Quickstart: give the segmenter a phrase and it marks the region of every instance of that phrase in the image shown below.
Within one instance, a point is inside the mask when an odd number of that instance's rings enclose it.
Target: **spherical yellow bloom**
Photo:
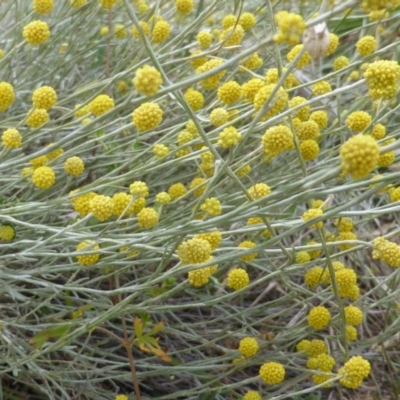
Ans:
[[[99,95],[91,101],[88,105],[90,112],[97,117],[102,115],[114,108],[114,101],[110,96],[106,95]]]
[[[189,186],[190,190],[193,190],[193,195],[196,197],[201,197],[204,192],[206,188],[205,182],[206,184],[206,179],[202,177],[197,177],[193,179]]]
[[[327,82],[325,81],[321,81],[319,82],[318,82],[312,86],[312,92],[316,95],[322,95],[328,93],[332,91],[331,85]]]
[[[166,192],[161,192],[156,195],[156,201],[163,205],[167,205],[171,202],[171,198],[169,194]]]
[[[33,168],[35,169],[45,165],[47,163],[48,159],[46,155],[42,155],[42,156],[37,157],[30,160],[30,162]]]
[[[225,16],[222,21],[222,26],[224,30],[226,30],[235,25],[237,20],[236,16],[231,14],[229,14]]]
[[[217,249],[220,245],[222,241],[222,236],[221,232],[217,230],[217,231],[208,232],[195,235],[193,239],[199,239],[206,240],[210,245],[212,250],[213,250]]]
[[[346,326],[346,340],[350,341],[354,341],[357,340],[357,330],[353,326],[347,325]]]
[[[344,365],[344,366],[339,369],[338,374],[342,376],[339,383],[345,387],[352,389],[358,389],[362,384],[363,380],[368,376],[371,370],[371,367],[369,362],[360,356],[354,356],[349,359]]]
[[[37,20],[30,23],[26,25],[23,29],[23,36],[26,42],[34,46],[39,45],[45,43],[50,36],[50,31],[47,23],[42,21]]]
[[[219,81],[223,78],[227,71],[223,70],[216,73],[204,79],[200,80],[200,84],[202,85],[204,89],[208,90],[212,90],[217,88]],[[222,59],[213,59],[206,62],[200,66],[196,70],[196,74],[200,74],[205,73],[214,69],[224,63]]]
[[[52,168],[45,166],[41,166],[34,170],[32,177],[32,181],[34,185],[38,188],[43,189],[47,189],[54,185],[56,177],[54,170]]]
[[[245,337],[240,341],[239,346],[239,351],[244,357],[249,358],[255,356],[259,350],[259,346],[257,341],[255,338],[251,337]]]
[[[103,36],[107,36],[109,33],[109,27],[107,26],[105,26],[101,28],[100,33]]]
[[[244,288],[249,284],[250,280],[248,274],[244,269],[240,268],[236,268],[232,270],[228,273],[228,277],[227,282],[228,287],[234,290],[240,290]]]
[[[191,66],[196,69],[203,65],[207,62],[207,57],[196,57],[190,61]],[[203,53],[202,50],[196,50],[191,53],[192,56],[198,56]]]
[[[348,58],[344,56],[340,56],[336,58],[333,63],[333,67],[334,71],[337,71],[342,69],[350,65],[350,62]]]
[[[255,26],[256,24],[256,20],[255,15],[249,12],[245,12],[239,16],[239,23],[243,28],[245,31],[249,30]]]
[[[340,232],[336,239],[338,241],[346,241],[357,240],[357,235],[353,232]],[[356,245],[354,244],[342,244],[338,246],[338,247],[340,251],[345,251],[350,249],[354,247]]]
[[[257,251],[240,257],[240,260],[244,262],[250,262],[254,260],[258,255]],[[249,249],[256,247],[256,243],[255,243],[251,241],[242,241],[238,246],[238,248]]]
[[[2,225],[0,228],[0,239],[3,240],[7,241],[11,241],[15,238],[16,232],[15,234],[15,229],[10,225]]]
[[[306,140],[301,143],[300,144],[300,151],[302,156],[304,160],[308,161],[312,161],[313,160],[319,155],[320,149],[318,144],[315,140],[309,139],[311,140]]]
[[[300,252],[296,254],[296,263],[300,264],[304,264],[309,262],[311,259],[309,255],[306,251],[300,251]]]
[[[70,1],[72,8],[78,8],[84,5],[85,5],[87,0],[70,0]]]
[[[113,213],[113,204],[112,200],[109,196],[99,195],[95,195],[90,201],[89,206],[90,204],[90,211],[93,215],[96,218],[100,221],[103,222],[110,218]]]
[[[376,140],[380,140],[384,138],[386,135],[386,127],[383,125],[379,123],[375,125],[372,130],[372,135]]]
[[[206,31],[201,31],[197,34],[196,38],[198,43],[200,47],[204,48],[208,48],[211,45],[213,38],[212,34]]]
[[[377,164],[380,167],[387,167],[394,163],[396,156],[395,151],[393,150],[391,151],[387,151],[383,153],[382,151],[381,151]],[[382,145],[382,147],[389,145],[395,142],[397,140],[393,138],[384,142]]]
[[[309,312],[308,317],[308,322],[311,327],[317,330],[319,330],[323,329],[329,324],[331,317],[331,315],[328,309],[327,309],[323,306],[318,306],[316,307],[315,307]]]
[[[249,391],[244,395],[243,400],[262,400],[261,396],[258,392],[254,391]]]
[[[169,152],[169,148],[166,146],[162,144],[155,144],[153,147],[153,152],[156,156],[159,159],[165,157]]]
[[[83,266],[89,266],[94,264],[98,261],[100,257],[100,253],[93,253],[95,254],[78,255],[77,258],[78,262]],[[79,251],[85,249],[90,252],[101,249],[99,248],[101,247],[92,240],[85,240],[77,245],[76,250],[77,251]]]
[[[133,123],[139,131],[144,131],[156,128],[162,121],[163,111],[158,104],[149,102],[148,103],[144,103],[133,111],[132,117]]]
[[[34,109],[30,111],[26,120],[26,124],[31,128],[35,129],[40,127],[45,123],[49,121],[49,116],[46,110],[44,109]]]
[[[332,372],[333,369],[336,363],[333,357],[327,354],[321,354],[317,356],[312,358],[312,364],[316,365],[311,369],[316,369],[323,372]]]
[[[254,98],[254,106],[255,110],[259,110],[264,107],[264,106],[268,100],[269,109],[263,114],[262,119],[263,120],[270,118],[274,116],[285,109],[286,103],[288,99],[288,95],[283,87],[280,87],[271,99],[271,94],[274,90],[276,85],[272,84],[262,87],[256,94]]]
[[[12,85],[6,82],[0,82],[0,112],[7,110],[13,103],[15,99],[15,95],[14,90]]]
[[[323,274],[323,268],[319,266],[315,266],[306,271],[306,272],[304,276],[305,282],[308,286],[313,287],[317,286],[321,281]]]
[[[218,143],[221,147],[226,148],[232,147],[233,146],[239,142],[241,138],[241,134],[237,131],[235,127],[231,126],[230,127],[224,128],[222,132],[219,134],[219,138]]]
[[[87,116],[90,112],[89,105],[83,105],[80,103],[75,105],[75,110],[74,116],[79,119],[80,118]]]
[[[204,105],[204,97],[201,92],[198,91],[193,89],[188,89],[184,95],[184,96],[186,100],[189,104],[193,111],[197,111],[203,107]]]
[[[215,108],[217,109],[213,109],[210,115],[210,120],[213,125],[217,127],[225,124],[228,120],[228,113],[225,109],[221,108]]]
[[[181,262],[185,264],[199,264],[207,262],[210,258],[212,249],[211,246],[207,240],[197,238],[193,238],[183,242],[178,246],[177,251],[178,257]]]
[[[225,47],[236,46],[240,45],[243,39],[244,34],[244,30],[241,25],[238,25],[231,27],[221,32],[219,39],[219,40],[224,42],[223,45]]]
[[[133,213],[134,209],[133,202],[132,203],[133,196],[123,192],[121,192],[113,195],[112,199],[113,211],[113,215],[118,217],[123,216],[121,215],[127,216]]]
[[[168,193],[170,196],[172,201],[173,200],[183,196],[187,191],[185,187],[182,183],[178,183],[171,185],[169,189],[168,188]]]
[[[327,353],[327,347],[324,341],[319,339],[312,339],[309,346],[306,350],[309,357],[317,357],[318,355]]]
[[[81,217],[84,217],[90,213],[90,202],[96,195],[97,194],[93,192],[90,192],[83,194],[75,198],[71,199],[71,202],[75,211],[79,213]]]
[[[328,123],[328,115],[326,111],[320,110],[311,113],[309,120],[314,122],[318,125],[320,129],[323,129],[327,127]]]
[[[200,287],[206,285],[209,281],[209,276],[210,278],[211,272],[210,267],[204,267],[206,268],[202,268],[191,271],[188,272],[188,276],[189,282],[192,286],[196,287]]]
[[[341,168],[345,174],[349,173],[354,179],[362,178],[366,176],[376,167],[379,157],[379,153],[380,151],[379,146],[373,137],[359,134],[350,138],[341,146],[340,150]]]
[[[117,2],[117,0],[99,0],[99,4],[106,9],[109,10],[113,8]]]
[[[268,68],[265,78],[265,80],[268,85],[273,84],[277,84],[281,78],[281,74],[279,72],[277,68],[270,68],[269,70]],[[294,77],[291,73],[286,78],[283,84],[286,89],[290,89],[293,85],[293,81]],[[283,68],[282,74],[286,72],[287,68]]]
[[[398,188],[393,188],[390,193],[390,198],[391,202],[396,202],[400,200],[400,187],[396,187]]]
[[[259,56],[260,55],[256,52],[244,60],[241,64],[244,68],[246,68],[250,70],[254,70],[262,66],[263,62],[263,59]]]
[[[131,194],[136,196],[137,197],[142,197],[146,198],[148,196],[149,192],[149,191],[148,187],[146,183],[141,181],[135,181],[129,186],[130,192]]]
[[[218,99],[222,102],[228,105],[229,105],[235,102],[240,99],[241,95],[241,86],[235,81],[229,81],[220,86],[217,93]]]
[[[248,191],[250,196],[251,196],[251,199],[256,200],[264,197],[271,193],[271,190],[269,186],[263,183],[258,183],[250,187]]]
[[[113,400],[128,400],[128,397],[125,395],[117,395],[115,399]]]
[[[336,219],[334,222],[334,226],[338,227],[338,231],[341,232],[349,232],[353,230],[354,226],[354,224],[351,218],[345,217],[341,217],[343,218]]]
[[[262,380],[266,383],[270,385],[277,384],[283,381],[285,376],[285,370],[282,364],[274,362],[269,362],[264,364],[260,367],[259,374]]]
[[[159,91],[159,86],[163,83],[162,78],[160,72],[155,69],[155,68],[145,64],[142,68],[137,69],[135,73],[135,77],[133,78],[132,82],[138,92],[146,96],[150,96],[155,94]]]
[[[4,146],[10,149],[13,149],[21,147],[22,143],[22,137],[18,130],[13,128],[8,128],[10,129],[5,130],[2,135],[2,142]]]
[[[222,212],[222,207],[219,200],[213,197],[205,199],[204,203],[200,206],[200,209],[206,213],[212,216],[217,216],[221,214]]]
[[[307,121],[309,117],[310,106],[309,105],[305,105],[294,112],[294,118],[298,118],[302,121]],[[292,108],[296,107],[306,102],[307,101],[304,97],[298,96],[296,96],[289,101],[289,107]]]
[[[122,39],[126,37],[127,35],[127,31],[124,25],[122,24],[115,24],[114,29],[114,34],[115,38],[120,39]]]
[[[289,128],[285,126],[279,125],[268,129],[262,138],[262,144],[266,155],[273,157],[285,151],[292,150],[294,147],[293,134]]]
[[[363,56],[367,56],[370,55],[375,52],[375,51],[377,47],[377,43],[376,39],[372,36],[364,36],[356,43],[356,47],[359,54]]]
[[[137,215],[138,220],[138,224],[140,228],[144,228],[149,229],[153,227],[158,223],[159,217],[159,216],[156,210],[152,208],[143,208]]]
[[[297,342],[296,348],[297,352],[301,352],[306,351],[310,348],[311,342],[309,340],[303,339],[305,340],[301,340],[298,344]]]
[[[254,99],[256,95],[261,88],[265,86],[265,81],[262,80],[258,78],[253,78],[248,81],[242,86],[242,93],[245,101],[248,102],[254,102]]]
[[[252,168],[250,164],[247,165],[239,169],[236,173],[239,178],[241,178],[249,174]]]
[[[381,60],[369,63],[364,75],[364,76],[370,89],[369,94],[372,98],[377,99],[383,98],[384,99],[390,99],[397,93],[398,87],[398,81],[400,77],[400,67],[396,61]]]
[[[74,156],[67,159],[64,164],[64,170],[69,174],[74,176],[78,176],[84,172],[84,164],[83,160],[79,157],[78,156]]]
[[[156,43],[161,43],[165,41],[169,38],[171,32],[171,28],[169,23],[168,22],[163,20],[158,20],[160,21],[157,21],[154,27],[152,34],[152,42],[158,44]]]
[[[346,320],[346,324],[353,326],[356,326],[362,323],[363,315],[361,309],[355,306],[351,305],[344,307],[345,318]]]
[[[293,62],[299,53],[303,50],[304,46],[303,44],[299,44],[295,46],[294,46],[287,55],[287,59],[289,62]],[[306,51],[304,53],[297,62],[296,67],[298,68],[302,68],[311,62],[311,58],[310,54]]]
[[[184,15],[188,14],[192,11],[194,4],[193,0],[176,0],[175,3],[175,4],[177,11]]]
[[[339,44],[339,39],[337,35],[333,33],[331,33],[329,34],[330,40],[329,38],[329,43],[328,47],[325,52],[325,56],[328,56],[332,54],[337,48]]]
[[[192,133],[186,130],[184,130],[178,134],[178,144],[181,146],[188,143],[193,140],[193,136]]]
[[[54,5],[54,0],[33,0],[33,9],[36,13],[41,14],[46,14],[50,13]]]
[[[347,117],[346,122],[347,127],[352,130],[356,132],[360,132],[362,131],[371,123],[372,119],[370,115],[366,112],[362,111],[355,111],[357,112],[353,112]]]
[[[149,36],[150,31],[150,27],[148,23],[145,21],[139,21],[139,24],[145,36]],[[135,26],[133,26],[132,29],[132,36],[136,38],[141,39],[141,37],[138,28]]]
[[[32,99],[33,106],[36,108],[48,110],[56,103],[57,99],[57,95],[55,91],[52,87],[48,86],[44,86],[37,89],[33,92]]]
[[[372,258],[375,260],[380,260],[392,267],[400,267],[400,246],[393,242],[391,242],[386,239],[382,237],[377,237],[373,243],[373,247]]]
[[[302,35],[305,30],[306,25],[302,16],[298,14],[292,13],[285,11],[280,11],[275,15],[275,19],[278,29],[277,35],[274,35],[273,40],[277,43],[281,43],[285,42],[289,45],[295,45],[299,43]]]

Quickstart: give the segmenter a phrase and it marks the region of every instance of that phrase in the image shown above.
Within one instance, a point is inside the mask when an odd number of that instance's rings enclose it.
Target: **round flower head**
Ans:
[[[75,211],[79,213],[81,217],[84,217],[90,213],[90,202],[96,195],[96,193],[92,192],[88,192],[72,199],[71,198],[71,202]]]
[[[234,290],[240,290],[246,287],[249,283],[250,282],[248,274],[244,269],[240,268],[236,268],[232,270],[228,273],[228,277],[227,282],[228,287]]]
[[[133,201],[132,203],[133,196],[123,192],[121,192],[113,195],[112,199],[113,209],[113,215],[119,217],[124,215],[125,216],[132,214],[135,210],[134,211]]]
[[[131,194],[136,196],[138,197],[142,197],[146,198],[148,196],[149,192],[149,191],[148,187],[146,183],[141,181],[136,181],[132,183],[129,188]]]
[[[228,122],[228,113],[225,109],[221,108],[215,108],[217,109],[213,109],[210,115],[210,121],[213,125],[217,127],[223,125]]]
[[[297,342],[296,349],[296,351],[299,352],[304,352],[309,350],[311,344],[309,340],[303,339],[305,340],[301,340],[298,344]]]
[[[213,38],[212,34],[206,31],[201,31],[197,34],[196,38],[198,43],[200,47],[204,48],[204,49],[209,47],[211,45]]]
[[[351,305],[344,307],[345,318],[346,320],[346,324],[353,326],[356,326],[361,324],[363,319],[363,314],[360,308],[357,307],[352,305]]]
[[[239,84],[235,81],[229,81],[220,86],[217,93],[218,99],[222,102],[228,105],[229,105],[237,101],[241,96],[241,88]]]
[[[15,229],[10,225],[2,225],[0,228],[0,239],[3,240],[8,241],[12,241],[15,237],[16,236]]]
[[[310,113],[310,117],[309,120],[314,122],[317,123],[317,124],[321,130],[326,128],[328,124],[328,115],[326,111],[321,110]]]
[[[98,261],[100,257],[100,253],[96,253],[92,254],[78,255],[77,258],[78,262],[83,266],[90,266],[94,264]],[[85,251],[91,252],[100,249],[100,246],[96,244],[93,240],[85,240],[77,245],[76,250],[77,251],[83,250],[86,249]]]
[[[309,312],[308,317],[308,322],[311,327],[317,330],[319,330],[323,329],[329,324],[331,317],[331,315],[329,311],[323,306],[318,306],[314,308]]]
[[[279,383],[283,381],[285,376],[285,370],[282,364],[274,362],[269,362],[264,364],[260,367],[259,374],[262,380],[266,383],[270,385],[278,384]]]
[[[261,396],[258,392],[254,391],[247,391],[242,400],[262,400]]]
[[[159,91],[159,86],[163,83],[160,72],[153,67],[145,65],[141,68],[137,69],[135,73],[135,77],[133,78],[132,82],[138,92],[146,96],[150,96],[155,94]]]
[[[192,190],[193,190],[193,195],[196,197],[201,197],[204,192],[206,188],[205,182],[206,184],[206,179],[202,177],[195,177],[190,184],[189,189]]]
[[[205,199],[204,203],[200,206],[200,209],[211,216],[216,216],[220,215],[222,211],[222,207],[219,200],[213,197]]]
[[[167,205],[171,202],[171,198],[169,194],[166,192],[161,192],[156,195],[156,201],[163,205]]]
[[[42,21],[37,20],[30,23],[26,25],[23,29],[23,36],[26,42],[34,46],[39,45],[45,43],[50,36],[50,31],[47,23]]]
[[[400,67],[396,61],[380,60],[369,64],[364,74],[367,81],[367,85],[369,86],[369,94],[372,98],[377,99],[383,98],[384,99],[390,99],[397,93],[398,87],[398,81],[400,77]]]
[[[305,30],[306,26],[302,16],[298,14],[292,13],[285,11],[281,11],[276,14],[274,18],[278,28],[278,31],[276,35],[274,35],[273,40],[277,43],[281,43],[285,42],[289,45],[295,45],[299,43],[302,35]]]
[[[371,123],[372,119],[370,115],[366,112],[362,111],[357,111],[352,113],[348,116],[346,120],[346,124],[348,128],[356,132],[360,132],[362,131]]]
[[[239,16],[239,23],[243,28],[245,31],[249,30],[255,26],[256,24],[256,19],[253,13],[245,12]]]
[[[310,106],[308,105],[304,105],[306,106],[297,109],[293,114],[295,118],[299,118],[302,121],[307,121],[309,117]],[[289,101],[289,107],[292,108],[296,107],[307,101],[304,97],[298,96],[296,96]]]
[[[304,278],[306,284],[312,288],[318,285],[321,281],[321,279],[323,275],[323,271],[322,267],[318,266],[315,266],[306,271]]]
[[[208,90],[212,90],[217,88],[220,81],[227,72],[223,70],[216,73],[204,79],[200,80],[200,84],[202,85],[204,89]],[[210,71],[214,69],[223,63],[223,59],[212,59],[207,61],[196,69],[196,74],[201,74]]]
[[[162,122],[163,112],[159,105],[155,103],[144,103],[133,111],[132,117],[133,123],[139,131],[144,131],[156,128]]]
[[[199,239],[206,240],[210,245],[212,250],[213,250],[217,249],[220,245],[222,241],[222,235],[220,231],[213,231],[211,232],[203,233],[195,235],[194,237],[195,239]]]
[[[306,350],[309,357],[317,357],[318,355],[327,353],[327,347],[324,341],[319,339],[312,339],[309,346]]]
[[[262,87],[257,93],[254,98],[254,102],[253,102],[255,110],[259,110],[263,108],[268,100],[268,107],[267,111],[263,115],[261,119],[264,120],[272,117],[285,109],[286,103],[288,99],[288,95],[283,87],[279,87],[275,94],[271,97],[272,92],[275,90],[276,84],[271,84]]]
[[[254,260],[258,255],[257,251],[240,257],[240,260],[244,262],[250,262]],[[251,241],[242,241],[238,246],[238,248],[245,249],[250,249],[256,247],[256,243],[255,243]]]
[[[301,143],[300,144],[300,151],[302,156],[304,160],[308,161],[312,161],[313,160],[319,155],[320,149],[318,143],[314,140],[306,140]]]
[[[102,115],[114,108],[114,101],[110,96],[106,95],[99,95],[90,102],[88,106],[91,113],[97,117]]]
[[[22,143],[22,137],[18,130],[13,128],[8,128],[10,129],[5,130],[2,135],[2,142],[4,146],[10,149],[13,149],[21,147]]]
[[[160,21],[157,21],[154,27],[152,34],[152,42],[155,43],[161,43],[167,40],[170,35],[171,29],[170,24],[166,21],[162,20],[158,20]]]
[[[148,23],[144,21],[139,21],[139,24],[143,33],[145,36],[149,36],[150,31],[150,27]],[[141,39],[141,36],[137,27],[133,25],[132,30],[132,36],[136,38]]]
[[[127,35],[127,31],[124,25],[122,24],[115,24],[114,29],[114,35],[116,39],[122,39],[126,37]]]
[[[344,366],[339,369],[338,374],[342,376],[339,382],[343,386],[351,389],[355,389],[359,388],[362,384],[363,380],[368,376],[371,370],[371,367],[369,362],[360,356],[354,356],[349,359],[344,365]]]
[[[220,35],[219,40],[223,42],[223,46],[226,47],[235,46],[240,45],[243,39],[244,34],[244,30],[241,25],[237,25],[229,28],[223,31]]]
[[[305,223],[306,222],[312,220],[315,218],[317,218],[323,215],[323,210],[321,209],[310,208],[310,209],[305,212],[304,212],[302,217]],[[321,229],[323,226],[323,221],[320,221],[316,223],[311,225],[310,224],[310,228],[316,228]]]
[[[342,69],[350,65],[350,62],[348,58],[344,56],[340,56],[336,58],[333,63],[333,67],[334,71],[337,71]]]
[[[190,61],[191,66],[196,69],[198,68],[207,62],[207,58],[205,57],[199,57],[199,55],[203,53],[202,50],[196,50],[191,53],[191,54],[194,58]]]
[[[194,238],[183,242],[178,246],[177,251],[178,257],[181,262],[185,264],[200,264],[206,262],[210,259],[212,250],[210,245],[208,241],[203,239]]]
[[[200,287],[206,285],[209,281],[210,275],[211,277],[211,272],[210,267],[204,267],[206,268],[202,268],[191,271],[189,271],[188,276],[189,282],[192,286],[196,287]]]
[[[382,237],[377,237],[373,243],[373,247],[372,258],[375,260],[380,260],[392,267],[400,267],[400,246],[393,242],[391,242],[386,239]],[[394,200],[392,196],[397,192],[397,188],[396,190],[392,192],[391,198],[392,202]]]
[[[255,70],[263,65],[263,60],[259,55],[259,54],[255,52],[247,58],[242,62],[241,61],[241,66],[250,70]],[[243,69],[241,68],[240,70],[242,71]]]
[[[176,0],[175,3],[176,8],[178,12],[184,15],[188,14],[192,11],[194,4],[193,0]]]
[[[239,142],[241,138],[241,134],[237,131],[235,127],[231,126],[224,129],[223,130],[219,135],[219,139],[218,144],[223,148],[228,148],[233,146]]]
[[[33,9],[36,13],[41,14],[46,14],[50,13],[54,5],[54,0],[33,0]]]
[[[45,123],[49,121],[49,116],[46,110],[44,109],[34,109],[30,111],[26,120],[26,124],[31,128],[35,129],[40,127]]]
[[[48,86],[44,86],[37,89],[33,92],[32,99],[33,107],[48,110],[52,107],[53,107],[57,100],[57,95],[55,91],[52,87]]]
[[[296,129],[296,134],[298,138],[300,141],[311,140],[317,140],[320,136],[320,131],[319,127],[317,123],[311,120],[307,121],[305,121],[300,123]]]
[[[357,340],[357,330],[353,326],[347,325],[346,326],[346,340],[351,341],[353,341]]]
[[[117,0],[99,0],[99,4],[104,8],[108,10],[110,10],[114,7],[117,2]]]
[[[250,187],[248,191],[250,196],[251,196],[251,199],[256,200],[264,197],[271,193],[271,190],[269,186],[263,183],[258,183]]]
[[[267,72],[265,78],[265,80],[268,85],[273,84],[277,84],[281,78],[281,74],[280,74],[278,69],[276,68],[269,68]],[[283,84],[285,88],[289,89],[293,86],[293,82],[294,76],[290,73],[286,78]],[[282,74],[283,73],[287,72],[287,68],[283,68]]]
[[[100,33],[103,36],[107,36],[109,33],[109,27],[107,26],[105,26],[101,28]]]
[[[113,213],[113,204],[112,200],[109,196],[99,195],[95,195],[90,201],[90,211],[93,215],[96,218],[100,221],[103,222],[110,218]]]
[[[265,81],[261,79],[257,78],[252,78],[244,84],[242,86],[242,94],[245,101],[250,103],[254,102],[254,99],[258,91],[264,86],[265,86]]]
[[[204,105],[204,97],[201,92],[198,91],[193,89],[188,89],[184,95],[185,98],[188,103],[192,109],[193,111],[197,111],[201,109]]]
[[[7,110],[13,103],[15,99],[15,97],[14,90],[12,85],[6,82],[0,82],[0,112]]]
[[[325,56],[328,56],[332,54],[337,48],[339,44],[339,39],[337,35],[333,33],[330,33],[329,36],[329,43],[328,47],[325,52]]]
[[[169,148],[166,146],[162,144],[155,144],[153,148],[153,152],[155,156],[159,159],[160,159],[166,156],[169,152]]]
[[[273,157],[285,151],[291,150],[294,148],[293,133],[288,127],[281,125],[269,128],[265,133],[262,138],[262,144],[264,149],[264,153],[269,156]]]
[[[248,358],[252,357],[256,355],[259,349],[259,346],[256,339],[252,337],[246,337],[240,341],[239,346],[239,351],[244,357]]]
[[[287,55],[287,59],[289,62],[293,62],[300,52],[303,51],[304,45],[302,44],[298,44],[291,49]],[[310,54],[306,51],[304,53],[297,62],[296,67],[298,68],[302,68],[311,62],[311,58]]]
[[[149,229],[153,227],[158,223],[159,217],[157,211],[152,208],[143,208],[137,215],[138,220],[138,224],[140,228],[144,228]]]
[[[359,54],[363,56],[367,56],[370,55],[375,52],[375,51],[377,47],[377,43],[376,39],[372,36],[364,36],[356,43],[356,47]]]
[[[384,138],[386,135],[386,127],[383,125],[379,123],[375,125],[372,130],[372,135],[376,140],[380,140]]]
[[[78,156],[74,156],[67,159],[64,164],[64,170],[69,174],[73,176],[77,176],[83,173],[84,171],[84,164],[83,160],[79,157]]]
[[[312,92],[316,95],[322,95],[328,93],[332,91],[331,85],[327,82],[325,81],[321,81],[319,82],[318,82],[312,86]]]
[[[377,165],[380,151],[379,146],[374,138],[368,135],[360,135],[360,134],[350,138],[341,146],[340,151],[341,168],[345,174],[349,173],[354,179],[362,178],[368,175]]]
[[[34,185],[38,188],[43,189],[47,189],[54,185],[56,176],[53,169],[47,166],[41,166],[34,170],[32,177],[32,181]]]
[[[296,263],[300,264],[304,264],[309,262],[311,259],[309,255],[306,251],[300,251],[300,252],[296,254]]]
[[[173,200],[180,197],[182,197],[185,193],[186,195],[187,190],[183,184],[181,183],[177,183],[172,185],[171,185],[168,190],[168,194],[170,195],[172,201]]]

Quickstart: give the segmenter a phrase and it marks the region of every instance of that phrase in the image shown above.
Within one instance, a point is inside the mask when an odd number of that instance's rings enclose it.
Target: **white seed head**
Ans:
[[[306,30],[303,35],[303,43],[305,48],[312,58],[315,59],[323,56],[329,46],[330,36],[325,22],[322,22]]]

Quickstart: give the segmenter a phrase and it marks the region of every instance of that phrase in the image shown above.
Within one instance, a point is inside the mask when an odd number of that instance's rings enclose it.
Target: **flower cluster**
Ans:
[[[162,78],[160,72],[155,69],[155,68],[145,64],[142,68],[137,69],[135,73],[135,77],[133,78],[132,82],[138,92],[145,95],[145,96],[149,96],[153,95],[157,93],[161,84],[163,83]]]
[[[360,356],[354,356],[349,359],[344,365],[344,366],[339,369],[338,374],[343,377],[339,380],[342,386],[352,389],[356,389],[361,386],[363,381],[369,374],[371,370],[371,367],[369,362]]]
[[[26,25],[23,29],[23,36],[26,42],[34,46],[36,46],[45,43],[50,36],[50,31],[47,23],[42,21],[37,20],[30,23]]]
[[[398,81],[400,77],[400,65],[395,61],[383,60],[379,60],[369,64],[364,74],[369,88],[369,94],[372,98],[377,99],[383,98],[384,99],[390,99],[398,92]]]
[[[148,102],[143,104],[133,111],[132,118],[133,123],[139,131],[144,131],[156,128],[162,122],[163,112],[159,105],[155,103]]]
[[[389,241],[383,237],[377,237],[373,243],[373,249],[372,256],[374,260],[380,260],[392,267],[400,267],[400,246],[393,242]]]
[[[257,341],[255,338],[251,337],[245,337],[240,341],[239,346],[239,351],[244,357],[249,358],[255,356],[259,350],[259,346]]]
[[[284,380],[285,376],[285,370],[282,364],[275,362],[269,362],[264,364],[260,367],[259,374],[262,380],[266,383],[270,385],[272,385],[280,383]]]
[[[285,42],[289,45],[294,45],[298,44],[303,33],[306,27],[306,25],[302,16],[298,14],[292,13],[285,11],[279,11],[275,16],[275,20],[278,27],[278,33],[274,37],[274,42],[281,43]]]
[[[294,147],[293,134],[291,130],[287,127],[283,125],[273,127],[269,128],[265,133],[262,138],[262,144],[264,149],[264,153],[269,156],[273,157],[285,151],[292,150]]]

